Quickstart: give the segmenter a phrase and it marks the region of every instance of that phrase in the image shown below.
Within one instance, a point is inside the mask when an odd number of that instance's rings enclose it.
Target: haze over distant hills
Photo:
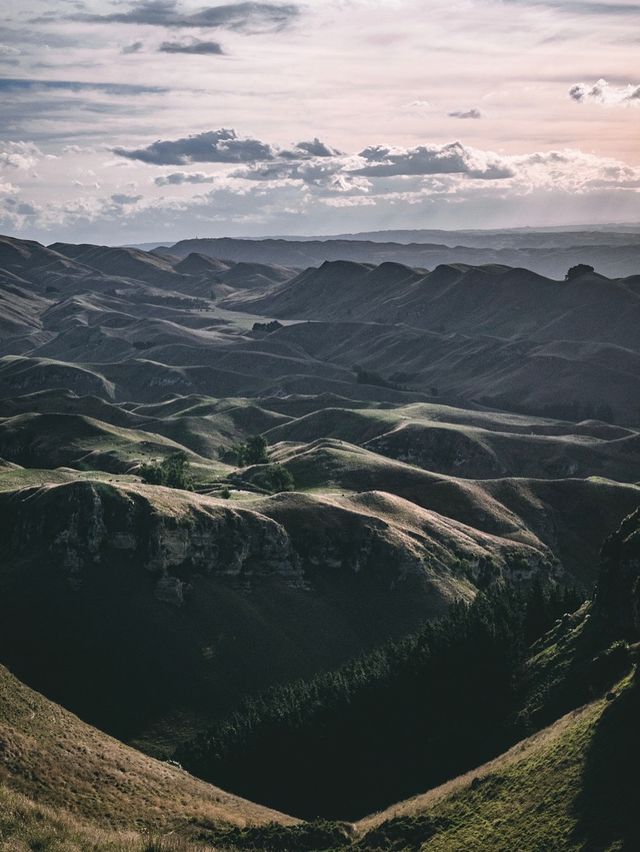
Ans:
[[[172,246],[149,244],[142,247],[161,254],[166,250],[175,256],[183,257],[192,252],[235,261],[242,260],[301,268],[337,259],[376,264],[394,262],[414,267],[431,268],[442,264],[461,263],[472,265],[499,264],[525,268],[552,278],[562,278],[568,268],[579,263],[590,264],[607,277],[620,277],[636,274],[640,260],[640,227],[629,226],[629,230],[541,230],[531,229],[496,231],[452,231],[432,230],[367,232],[331,237],[294,237],[250,239],[219,238],[182,240]]]

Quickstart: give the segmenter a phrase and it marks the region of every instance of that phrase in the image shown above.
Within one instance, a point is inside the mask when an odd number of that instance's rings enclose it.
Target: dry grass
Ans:
[[[109,829],[100,827],[60,809],[36,804],[25,796],[14,792],[4,785],[0,785],[0,851],[5,852],[86,852],[204,852],[212,847],[192,843],[171,835],[152,835],[143,831]]]
[[[226,824],[240,826],[273,822],[292,825],[295,820],[272,810],[248,802],[201,781],[172,765],[152,759],[87,725],[72,714],[23,685],[4,668],[0,668],[0,780],[15,794],[24,796],[42,806],[65,811],[72,820],[89,821],[108,831],[130,830],[161,835],[170,834],[185,839],[203,837],[208,828],[217,829]]]

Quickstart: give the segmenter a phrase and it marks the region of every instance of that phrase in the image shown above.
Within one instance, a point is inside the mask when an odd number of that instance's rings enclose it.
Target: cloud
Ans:
[[[142,41],[137,41],[127,45],[122,48],[121,53],[126,55],[131,54],[140,53],[144,45]]]
[[[607,106],[614,106],[618,105],[627,106],[640,106],[640,84],[634,84],[630,83],[625,86],[617,86],[611,85],[604,79],[599,79],[596,83],[592,84],[577,83],[570,88],[568,93],[570,98],[579,103],[591,102]]]
[[[465,110],[455,110],[448,113],[449,117],[460,119],[478,119],[482,118],[482,112],[477,108],[472,108]]]
[[[332,192],[368,192],[368,179],[415,178],[452,175],[481,180],[504,180],[515,176],[514,165],[515,159],[472,148],[457,142],[441,145],[422,145],[411,148],[373,146],[366,148],[356,155],[348,156],[330,147],[317,138],[297,144],[291,148],[282,148],[257,139],[240,137],[234,129],[220,129],[173,140],[159,140],[145,147],[136,149],[116,148],[114,154],[153,165],[187,165],[197,163],[211,163],[246,166],[230,174],[233,179],[269,182],[301,182],[310,187],[322,187]],[[175,172],[155,179],[158,186],[213,182],[213,176],[202,173]]]
[[[547,7],[560,12],[584,16],[612,16],[617,17],[636,16],[640,15],[640,5],[635,3],[608,2],[607,0],[596,0],[592,2],[588,0],[508,0],[512,5]]]
[[[357,154],[289,160],[281,158],[258,163],[252,168],[237,166],[214,173],[175,170],[155,181],[159,186],[184,186],[182,192],[150,192],[141,198],[136,187],[115,184],[100,198],[76,187],[65,197],[58,192],[41,203],[12,190],[9,206],[0,204],[0,229],[51,242],[62,238],[74,241],[142,242],[157,239],[176,239],[196,231],[213,235],[263,235],[269,233],[329,233],[395,227],[411,227],[417,220],[438,227],[499,227],[532,224],[560,224],[570,221],[636,221],[640,194],[640,167],[570,148],[504,156],[454,143],[447,145],[426,144],[416,149],[378,146],[366,149],[369,160]],[[397,165],[422,149],[428,151],[431,173],[362,176],[356,172],[367,165],[387,164],[392,153]],[[492,170],[510,170],[511,177],[496,184],[486,179]],[[434,171],[439,152],[447,170]],[[37,216],[20,206],[38,203]],[[58,160],[47,167],[60,174]],[[457,172],[451,159],[455,153],[458,157]],[[74,164],[78,156],[70,153]]]
[[[212,183],[216,180],[216,175],[210,175],[203,172],[194,172],[190,173],[184,172],[174,172],[169,174],[160,176],[154,179],[154,183],[158,186],[178,185],[189,184],[203,184]]]
[[[513,169],[496,155],[479,152],[466,147],[459,142],[455,142],[442,146],[424,145],[409,149],[378,146],[366,148],[359,155],[366,163],[354,172],[359,175],[375,177],[416,176],[446,174],[462,174],[475,178],[493,180],[514,177]]]
[[[2,205],[8,213],[12,214],[13,217],[17,216],[22,217],[34,217],[38,215],[40,211],[32,204],[28,202],[22,201],[18,198],[10,196],[2,200]]]
[[[222,55],[224,52],[219,42],[194,40],[188,43],[172,42],[163,42],[158,49],[160,52],[174,54],[213,55]]]
[[[54,90],[77,92],[90,91],[101,92],[112,95],[132,95],[152,93],[161,94],[169,91],[166,87],[119,83],[106,83],[59,80],[52,80],[17,78],[0,78],[0,91],[15,91]]]
[[[321,158],[338,156],[341,152],[328,146],[316,137],[310,141],[298,142],[292,150],[286,150],[281,152],[281,156],[292,159],[310,157],[319,157]]]
[[[0,168],[10,168],[22,170],[26,170],[32,168],[38,160],[44,156],[43,152],[33,143],[20,141],[11,141],[0,144]]]
[[[344,171],[344,160],[340,158],[329,158],[321,157],[313,159],[296,160],[286,159],[264,164],[259,164],[249,169],[244,169],[232,173],[232,177],[246,180],[278,183],[283,182],[300,181],[308,186],[323,187],[333,191],[343,192],[356,188],[367,188],[369,183],[353,176]]]
[[[271,160],[275,158],[271,146],[255,139],[238,137],[234,129],[224,129],[209,131],[174,140],[157,141],[144,148],[136,149],[115,148],[114,152],[119,156],[155,165],[183,165],[196,162],[241,163]]]
[[[423,112],[429,110],[431,106],[430,102],[426,100],[415,100],[404,105],[404,109],[414,112]]]
[[[132,205],[143,199],[143,195],[134,195],[120,194],[118,193],[111,195],[111,200],[115,205],[122,206]]]
[[[207,7],[197,12],[182,11],[175,0],[148,0],[136,4],[126,12],[118,12],[104,15],[83,13],[72,16],[73,20],[95,23],[116,23],[158,26],[173,28],[224,28],[245,33],[258,33],[271,32],[283,29],[300,13],[295,4],[278,4],[254,2],[245,2]]]

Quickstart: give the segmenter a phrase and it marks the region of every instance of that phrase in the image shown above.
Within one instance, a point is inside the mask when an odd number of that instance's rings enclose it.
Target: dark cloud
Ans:
[[[159,48],[159,52],[174,54],[211,55],[222,55],[224,52],[220,44],[213,41],[206,41],[194,40],[188,43],[172,42],[163,42]]]
[[[23,216],[36,216],[40,211],[33,205],[27,202],[22,201],[18,198],[8,197],[2,201],[3,206],[12,213]]]
[[[448,113],[449,117],[460,119],[478,119],[482,118],[482,112],[477,108],[472,108],[465,110],[455,110]]]
[[[129,45],[124,46],[121,51],[124,54],[133,54],[138,53],[142,50],[143,46],[143,41],[137,41]]]
[[[62,80],[46,80],[22,78],[0,78],[0,92],[17,92],[21,91],[54,90],[75,92],[90,91],[102,92],[113,95],[133,95],[151,93],[157,94],[169,91],[166,87],[131,84],[86,82]]]
[[[250,180],[270,181],[293,180],[300,180],[309,185],[323,185],[335,175],[341,168],[341,161],[323,158],[318,160],[296,161],[288,159],[260,165],[254,168],[236,171],[232,176]]]
[[[600,0],[596,2],[589,2],[589,0],[508,0],[511,4],[523,6],[542,6],[551,8],[558,11],[578,15],[614,16],[618,17],[635,16],[640,16],[640,4],[630,4]]]
[[[470,177],[491,180],[513,177],[514,173],[510,167],[498,161],[477,163],[469,150],[458,141],[444,146],[420,146],[410,149],[393,149],[383,146],[368,147],[359,153],[369,164],[354,171],[354,174],[370,177],[415,176],[443,174],[464,174]]]
[[[199,162],[236,163],[236,164],[271,160],[275,159],[275,152],[271,146],[258,140],[249,138],[240,138],[233,129],[222,129],[215,131],[209,131],[175,140],[157,141],[146,147],[138,149],[115,148],[113,153],[126,158],[156,165],[182,165]]]
[[[163,175],[155,178],[154,183],[158,186],[193,184],[203,184],[212,183],[215,179],[214,175],[209,175],[202,172],[194,172],[190,173],[184,172],[174,172],[169,174]]]
[[[136,4],[126,12],[118,12],[106,15],[90,14],[75,15],[72,19],[94,23],[115,23],[136,24],[177,28],[224,28],[247,33],[276,31],[284,28],[300,13],[296,4],[279,4],[252,2],[211,6],[194,13],[181,10],[175,0],[147,0]]]
[[[309,158],[325,158],[339,156],[341,152],[328,146],[316,137],[310,141],[303,141],[296,144],[293,149],[284,150],[280,152],[280,156],[285,159],[299,160]]]

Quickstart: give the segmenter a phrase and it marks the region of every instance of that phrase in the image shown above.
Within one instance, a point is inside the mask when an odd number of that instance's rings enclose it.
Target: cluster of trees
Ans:
[[[220,456],[225,462],[236,465],[240,467],[259,466],[258,470],[252,472],[250,480],[252,484],[265,491],[272,493],[287,491],[293,491],[295,487],[293,476],[283,465],[269,462],[268,443],[262,434],[248,437],[246,442],[234,444],[231,448],[221,451]]]
[[[252,483],[260,488],[272,493],[291,491],[295,490],[295,483],[292,475],[282,464],[269,464],[254,473],[252,479]]]
[[[243,467],[253,465],[267,464],[269,460],[268,453],[268,445],[266,439],[261,435],[255,435],[248,438],[246,442],[236,443],[229,448],[221,451],[220,456],[223,461]]]
[[[201,311],[205,311],[209,310],[210,306],[207,300],[200,298],[173,296],[154,294],[147,294],[140,296],[128,293],[127,296],[131,301],[139,303],[147,302],[168,307],[173,307],[185,310]],[[118,295],[117,291],[113,291],[112,295]]]
[[[273,320],[269,322],[255,322],[252,327],[252,331],[257,332],[271,333],[279,329],[283,328],[283,324],[277,320]]]
[[[586,264],[577,264],[569,269],[565,275],[565,281],[571,281],[576,279],[584,275],[591,274],[595,272],[594,267]]]
[[[231,449],[220,454],[224,460],[242,467],[251,466],[259,466],[251,476],[251,484],[266,492],[273,493],[293,491],[295,487],[293,476],[283,465],[269,462],[268,447],[266,439],[261,435],[249,437],[246,442],[234,445]],[[185,490],[193,490],[193,479],[187,455],[184,451],[179,451],[159,460],[155,460],[140,466],[139,474],[145,483]],[[231,498],[230,487],[225,484],[219,495],[225,499]]]
[[[418,633],[401,641],[391,642],[335,671],[283,686],[247,703],[242,710],[180,748],[177,759],[192,772],[249,798],[310,819],[319,815],[348,820],[437,784],[494,756],[523,734],[522,723],[516,723],[527,648],[565,612],[579,604],[579,596],[534,585],[526,592],[504,587],[481,592],[470,606],[455,604],[445,618],[427,625]]]
[[[183,490],[193,490],[193,480],[187,454],[183,451],[179,451],[168,456],[163,459],[144,464],[139,470],[139,474],[144,481],[149,484],[160,485]]]

